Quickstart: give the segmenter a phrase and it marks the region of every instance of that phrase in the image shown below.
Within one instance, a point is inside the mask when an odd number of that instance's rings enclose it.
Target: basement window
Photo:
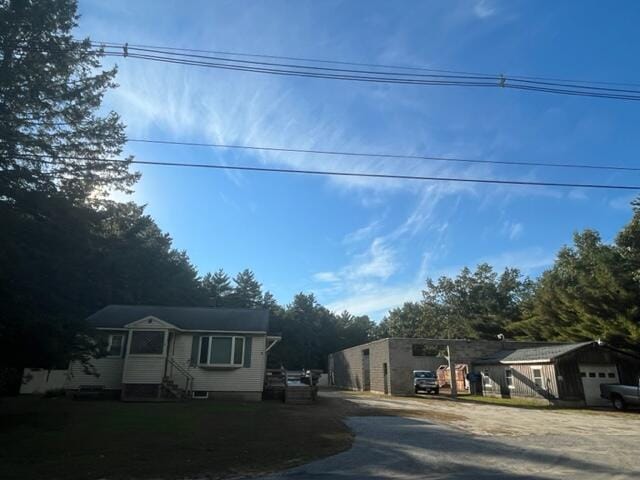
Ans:
[[[242,366],[244,357],[244,351],[245,341],[244,337],[234,336],[205,336],[200,339],[199,365],[203,366],[238,367]]]
[[[208,399],[209,392],[207,391],[193,391],[192,393],[192,397],[195,399]]]

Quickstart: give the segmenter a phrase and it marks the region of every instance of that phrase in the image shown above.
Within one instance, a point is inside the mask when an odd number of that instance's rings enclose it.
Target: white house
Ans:
[[[97,375],[87,373],[80,363],[72,362],[64,388],[71,393],[96,390],[110,391],[126,400],[168,398],[234,398],[260,401],[263,388],[267,352],[280,338],[268,335],[268,314],[267,310],[245,309],[124,305],[109,305],[86,319],[108,342],[108,356],[91,360]]]

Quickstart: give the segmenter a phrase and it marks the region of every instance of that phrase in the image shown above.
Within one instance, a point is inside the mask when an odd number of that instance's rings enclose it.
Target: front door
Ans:
[[[606,399],[600,398],[600,384],[614,384],[619,383],[618,373],[615,365],[579,365],[580,374],[584,391],[586,405],[591,406],[608,406],[610,402]]]

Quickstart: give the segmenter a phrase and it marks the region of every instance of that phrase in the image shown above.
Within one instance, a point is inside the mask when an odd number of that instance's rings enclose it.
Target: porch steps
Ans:
[[[168,399],[181,400],[186,400],[189,398],[186,390],[176,385],[172,379],[168,377],[164,377],[161,386],[163,397],[168,397]]]

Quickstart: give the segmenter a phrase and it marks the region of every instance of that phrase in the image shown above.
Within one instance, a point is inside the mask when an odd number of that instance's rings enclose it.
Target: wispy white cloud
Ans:
[[[375,290],[364,293],[352,295],[327,304],[327,308],[333,311],[340,311],[347,310],[352,313],[358,315],[368,315],[374,318],[380,318],[386,314],[390,309],[400,306],[405,302],[414,301],[420,298],[421,294],[421,286],[416,283],[377,287]]]
[[[313,275],[313,280],[320,282],[327,282],[331,283],[338,282],[341,280],[340,276],[334,272],[326,271],[328,272],[318,272]]]
[[[483,19],[490,17],[496,14],[497,9],[492,3],[487,0],[479,0],[475,2],[473,9],[474,12],[477,17]]]
[[[619,210],[626,210],[631,211],[631,202],[638,196],[635,194],[630,194],[628,195],[623,195],[615,197],[609,201],[609,206],[614,209]]]
[[[370,238],[381,226],[381,220],[377,219],[368,224],[353,231],[344,236],[343,241],[344,244],[348,244],[357,243]]]
[[[505,221],[502,226],[501,230],[501,234],[505,236],[511,240],[515,240],[519,238],[522,234],[524,230],[524,227],[522,223],[518,222]]]

